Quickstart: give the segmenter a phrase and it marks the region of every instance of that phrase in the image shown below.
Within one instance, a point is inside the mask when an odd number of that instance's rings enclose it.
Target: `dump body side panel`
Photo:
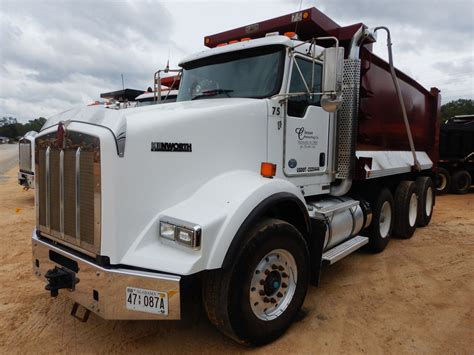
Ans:
[[[371,150],[405,151],[410,150],[409,143],[401,109],[390,72],[389,64],[365,48],[361,48],[360,56],[362,61],[360,102],[356,151]],[[434,88],[429,92],[414,80],[400,71],[396,70],[411,129],[416,151],[426,151],[434,163],[438,160],[439,105],[440,101],[439,91]]]

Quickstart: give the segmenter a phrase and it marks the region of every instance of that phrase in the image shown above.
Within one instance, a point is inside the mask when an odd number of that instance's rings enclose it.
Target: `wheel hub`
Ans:
[[[272,296],[280,289],[282,276],[281,275],[278,271],[271,271],[266,278],[264,285],[264,290],[266,295],[268,296]]]
[[[293,257],[287,250],[281,249],[275,249],[263,257],[254,270],[250,286],[249,294],[250,306],[255,316],[262,320],[268,321],[276,318],[284,312],[290,303],[294,295],[296,289],[297,275],[297,268],[296,263]]]

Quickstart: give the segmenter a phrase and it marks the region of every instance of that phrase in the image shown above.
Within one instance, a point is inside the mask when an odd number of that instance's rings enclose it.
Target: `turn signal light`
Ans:
[[[226,43],[221,43],[217,44],[217,47],[225,46],[228,44]]]
[[[241,38],[240,42],[241,41],[248,41],[252,39],[249,37],[244,37],[246,38]]]
[[[231,44],[237,43],[240,41],[236,40],[232,40],[227,43]]]
[[[276,175],[276,164],[271,163],[267,162],[262,162],[261,165],[261,174],[263,177],[267,177],[270,178]]]

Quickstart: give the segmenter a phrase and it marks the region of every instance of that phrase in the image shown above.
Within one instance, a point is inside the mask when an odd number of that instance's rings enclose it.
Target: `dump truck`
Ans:
[[[18,183],[26,190],[30,189],[35,187],[35,145],[34,141],[35,137],[38,133],[35,131],[28,131],[19,141],[19,162]]]
[[[439,159],[436,178],[437,193],[441,194],[450,192],[457,194],[465,194],[469,192],[473,181],[474,171],[474,115],[458,115],[449,119],[440,126]]]
[[[52,296],[65,295],[75,303],[71,314],[84,320],[91,312],[105,319],[177,320],[187,316],[186,304],[197,302],[196,283],[208,318],[222,333],[243,344],[260,345],[278,338],[298,315],[310,284],[318,286],[323,265],[331,265],[363,247],[375,253],[385,250],[392,236],[410,239],[418,228],[429,224],[435,203],[434,170],[438,157],[437,143],[440,99],[438,88],[427,89],[394,67],[390,50],[388,63],[371,51],[377,34],[386,33],[390,47],[389,29],[382,27],[371,29],[361,23],[342,27],[315,7],[204,37],[206,49],[182,59],[178,99],[173,103],[118,110],[83,109],[59,114],[36,137],[37,196],[36,201],[37,220],[32,238],[33,270]]]

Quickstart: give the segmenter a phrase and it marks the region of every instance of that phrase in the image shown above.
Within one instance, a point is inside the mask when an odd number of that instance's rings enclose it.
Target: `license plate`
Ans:
[[[168,315],[168,294],[165,292],[138,288],[128,287],[126,289],[126,308],[130,310],[145,312],[164,315]]]

